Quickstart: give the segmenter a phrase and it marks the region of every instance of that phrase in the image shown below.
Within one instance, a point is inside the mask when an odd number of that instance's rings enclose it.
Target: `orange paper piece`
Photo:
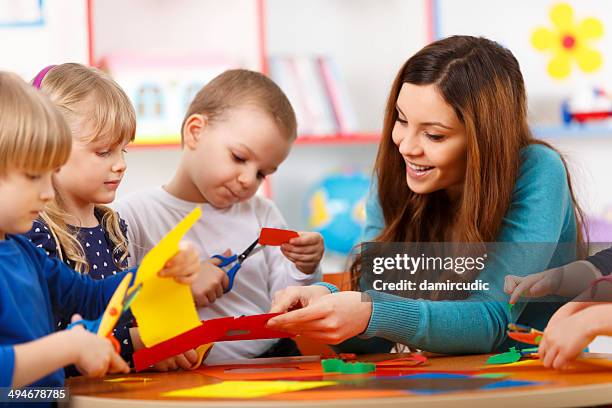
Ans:
[[[259,244],[263,245],[274,246],[279,246],[287,242],[291,239],[300,236],[297,232],[289,230],[278,229],[272,228],[262,228],[259,238]]]
[[[179,241],[201,216],[201,208],[197,207],[189,214],[174,228],[153,248],[145,255],[137,271],[134,287],[141,283],[143,284],[142,289],[131,305],[131,309],[138,323],[140,336],[145,346],[150,347],[179,335],[199,326],[200,322],[189,285],[180,284],[171,278],[161,278],[157,274],[164,266],[167,261],[179,252]]]

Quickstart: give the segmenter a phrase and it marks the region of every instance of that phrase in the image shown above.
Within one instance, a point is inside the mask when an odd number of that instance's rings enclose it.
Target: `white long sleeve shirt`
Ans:
[[[315,273],[308,275],[301,272],[282,254],[279,247],[265,247],[264,249],[246,259],[236,276],[233,289],[209,306],[198,309],[201,320],[223,317],[260,314],[269,312],[274,292],[292,285],[307,285],[321,280],[320,267]],[[257,238],[262,227],[287,228],[285,221],[276,206],[269,200],[258,196],[224,209],[218,209],[208,204],[202,204],[202,217],[185,235],[184,240],[194,243],[203,261],[228,249],[233,253],[239,254]],[[112,205],[128,225],[130,266],[139,264],[145,255],[162,237],[199,204],[181,200],[159,187],[131,194]],[[206,361],[212,362],[230,359],[255,357],[270,348],[277,339],[223,342],[215,345]]]

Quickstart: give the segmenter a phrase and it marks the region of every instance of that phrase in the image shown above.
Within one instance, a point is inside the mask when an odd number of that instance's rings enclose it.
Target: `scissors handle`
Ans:
[[[241,266],[240,262],[238,262],[238,256],[235,254],[227,257],[220,255],[215,255],[212,257],[220,260],[221,262],[218,266],[225,271],[229,279],[229,283],[227,287],[224,291],[225,294],[231,291],[233,287],[235,277],[237,273]]]
[[[100,325],[102,319],[101,317],[96,320],[87,320],[83,319],[72,323],[67,326],[67,330],[79,325],[84,327],[84,329],[92,333],[96,334]],[[121,349],[118,340],[114,337],[112,333],[110,333],[105,337],[110,340],[116,352],[119,354]]]
[[[66,329],[71,329],[76,326],[78,325],[83,326],[84,329],[93,333],[97,333],[101,321],[101,317],[96,320],[87,320],[83,319],[69,324]]]

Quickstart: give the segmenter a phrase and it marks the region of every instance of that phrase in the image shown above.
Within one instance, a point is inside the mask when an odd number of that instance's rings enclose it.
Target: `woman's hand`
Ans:
[[[331,293],[327,287],[319,285],[312,285],[310,286],[292,286],[282,290],[277,291],[274,295],[271,307],[270,313],[283,313],[294,309],[298,309],[306,307],[316,300]]]
[[[338,344],[347,339],[351,338],[364,332],[369,324],[372,311],[371,299],[365,293],[348,291],[325,295],[309,303],[306,307],[277,316],[268,321],[267,327],[305,336],[311,339],[328,344]]]

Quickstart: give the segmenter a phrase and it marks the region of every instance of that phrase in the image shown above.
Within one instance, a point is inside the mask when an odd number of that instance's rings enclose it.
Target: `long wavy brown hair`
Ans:
[[[495,242],[500,231],[503,218],[509,208],[519,171],[521,149],[532,144],[540,144],[554,150],[548,143],[534,138],[528,125],[525,86],[518,62],[511,52],[497,43],[484,38],[468,36],[453,36],[429,44],[405,62],[395,78],[386,105],[382,135],[375,164],[374,174],[378,182],[378,196],[385,224],[384,228],[374,241],[381,242],[442,242],[449,241],[471,243]],[[418,85],[435,85],[442,97],[452,108],[464,126],[467,140],[467,156],[463,192],[459,202],[452,204],[444,190],[427,194],[418,194],[410,190],[405,179],[405,162],[392,138],[392,130],[397,119],[396,102],[403,83]],[[566,163],[563,157],[577,225],[578,254],[583,255],[585,250],[582,231],[584,216],[576,201]],[[351,282],[354,289],[359,289],[360,259],[358,255],[351,267]]]

